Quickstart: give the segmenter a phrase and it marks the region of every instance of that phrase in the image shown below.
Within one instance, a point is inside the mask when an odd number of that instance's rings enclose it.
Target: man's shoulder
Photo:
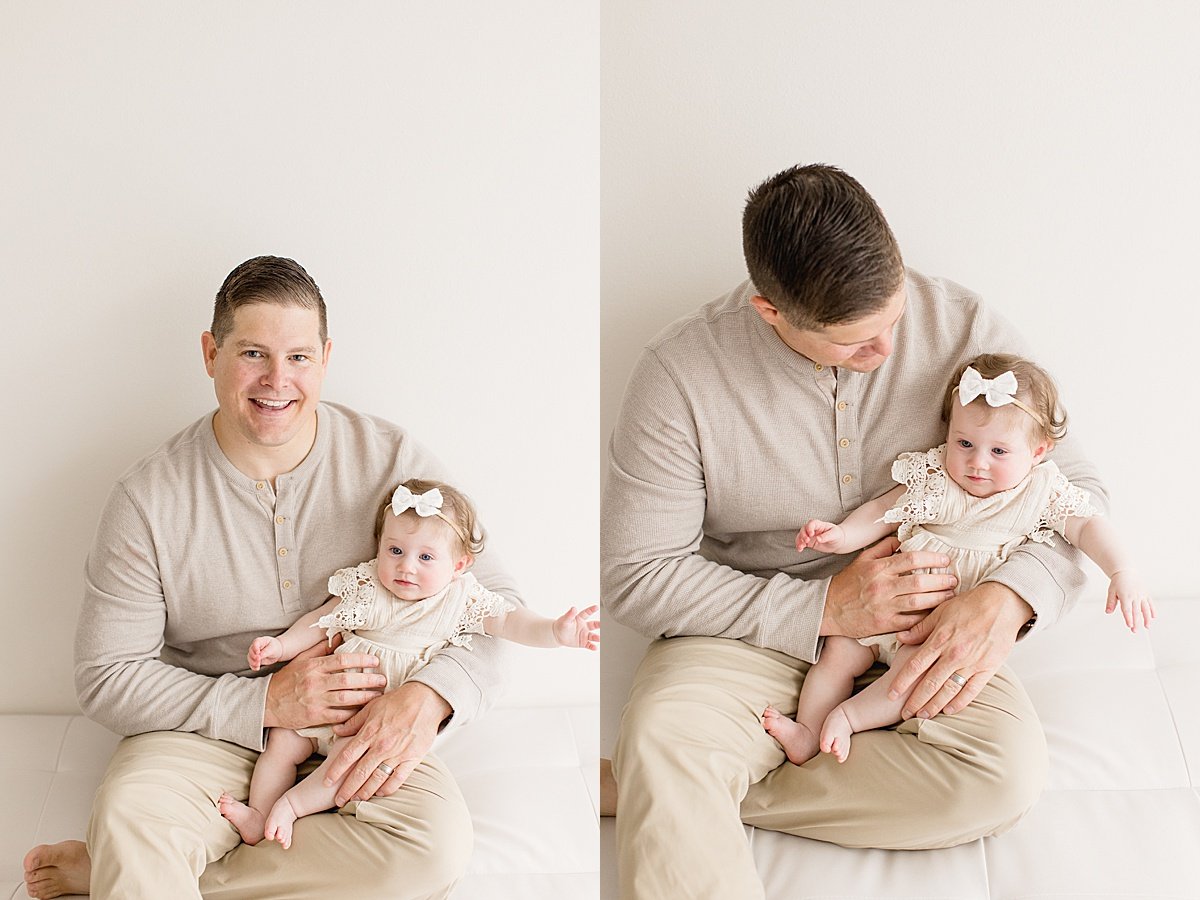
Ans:
[[[322,400],[320,407],[324,422],[329,428],[334,440],[380,440],[398,442],[407,438],[408,432],[401,426],[382,417],[362,412],[345,405]]]
[[[192,469],[208,456],[208,443],[214,440],[211,423],[214,412],[209,412],[169,438],[152,451],[135,461],[118,477],[117,483],[134,492],[143,487],[177,483],[184,472]]]
[[[983,299],[978,293],[948,278],[942,277],[930,276],[911,268],[906,268],[905,272],[909,304],[919,306],[942,306],[968,314],[985,306]]]
[[[734,288],[665,326],[646,345],[646,349],[661,356],[668,357],[690,358],[698,349],[710,350],[725,343],[731,333],[743,333],[754,324],[749,317],[758,315],[748,301],[755,291],[751,282],[747,279]]]

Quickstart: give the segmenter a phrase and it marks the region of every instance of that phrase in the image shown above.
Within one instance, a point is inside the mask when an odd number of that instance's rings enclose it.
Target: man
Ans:
[[[940,553],[898,553],[894,536],[850,559],[796,553],[794,533],[809,518],[833,520],[890,488],[890,464],[899,452],[929,449],[944,440],[939,405],[955,364],[981,351],[1020,350],[1017,335],[960,286],[905,270],[898,246],[880,210],[858,182],[831,166],[804,166],[782,172],[752,191],[744,215],[744,249],[751,280],[668,327],[647,345],[630,379],[612,441],[602,513],[602,598],[609,614],[655,639],[635,676],[612,763],[620,795],[616,826],[622,898],[752,898],[764,895],[741,823],[858,847],[919,848],[949,846],[1005,829],[1027,810],[1041,790],[1046,764],[1044,740],[1031,703],[1003,664],[1021,632],[1054,624],[1085,582],[1070,546],[1025,545],[985,583],[957,597],[953,575],[921,573],[949,562]],[[790,765],[759,719],[768,702],[792,716],[798,688],[827,635],[859,637],[894,631],[923,646],[896,679],[900,693],[915,684],[900,727],[860,734],[845,765],[822,753],[801,768]],[[1071,479],[1104,496],[1093,474],[1067,440],[1054,457]]]
[[[76,685],[85,714],[124,736],[97,794],[86,845],[76,841],[32,850],[26,860],[26,884],[32,897],[90,890],[101,897],[241,898],[346,896],[388,898],[445,897],[465,867],[472,840],[469,815],[451,774],[428,751],[441,725],[473,718],[501,680],[503,641],[438,654],[413,680],[383,695],[384,677],[369,670],[378,660],[360,653],[300,657],[265,678],[250,677],[245,654],[253,636],[280,631],[327,599],[326,581],[337,568],[374,556],[372,525],[377,508],[398,482],[412,477],[443,478],[440,465],[401,428],[319,399],[331,349],[323,297],[308,273],[293,260],[258,256],[233,269],[217,294],[211,331],[201,336],[205,366],[214,383],[218,407],[123,474],[108,500],[86,568],[86,588],[76,642]],[[243,798],[267,727],[299,728],[323,723],[351,737],[334,760],[331,779],[350,773],[337,797],[338,814],[310,816],[298,822],[292,850],[269,841],[246,847],[215,805],[224,789]],[[474,567],[482,582],[515,599],[514,584],[484,552]]]

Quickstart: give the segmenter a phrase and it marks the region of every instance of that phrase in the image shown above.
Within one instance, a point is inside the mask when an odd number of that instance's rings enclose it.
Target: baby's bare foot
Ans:
[[[821,732],[820,749],[825,752],[833,754],[840,763],[844,763],[848,756],[851,744],[851,739],[854,729],[843,708],[839,704],[829,715],[823,724]]]
[[[284,849],[290,849],[293,833],[293,824],[298,817],[286,794],[274,804],[267,817],[264,831],[266,840],[275,840],[282,845]]]
[[[255,845],[264,839],[264,818],[261,813],[234,798],[226,792],[221,795],[217,804],[222,816],[232,823],[246,844]]]
[[[32,849],[24,858],[24,879],[28,896],[44,900],[70,894],[88,894],[90,886],[90,857],[85,844],[81,841],[73,840],[50,845],[40,845]]]
[[[801,765],[815,756],[819,750],[818,737],[806,725],[788,718],[772,707],[768,706],[762,716],[764,729],[781,744],[790,763]]]

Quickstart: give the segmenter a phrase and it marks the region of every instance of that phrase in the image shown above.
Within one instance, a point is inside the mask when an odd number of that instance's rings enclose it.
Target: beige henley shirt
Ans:
[[[278,633],[328,599],[327,580],[337,569],[375,557],[373,527],[376,510],[396,484],[411,477],[446,479],[442,466],[401,427],[335,404],[321,403],[315,445],[299,467],[277,478],[275,486],[248,478],[231,464],[217,443],[209,413],[126,471],[109,495],[86,566],[86,586],[76,639],[76,689],[84,714],[123,735],[160,730],[189,731],[261,751],[268,678],[248,670],[245,653],[254,636]],[[470,650],[451,648],[437,655],[414,679],[432,687],[452,705],[456,724],[474,717],[499,691],[507,651],[503,641],[483,641]],[[486,549],[472,571],[491,590],[520,602],[515,583]]]
[[[838,521],[859,505],[891,489],[890,465],[900,452],[925,450],[945,440],[939,411],[947,381],[958,364],[981,352],[1024,352],[1014,328],[987,309],[977,295],[948,280],[930,278],[908,270],[908,304],[895,329],[893,354],[869,375],[821,366],[789,348],[748,302],[755,291],[749,281],[667,327],[647,345],[630,378],[610,444],[610,460],[602,507],[601,542],[602,603],[615,619],[648,636],[706,635],[734,638],[814,662],[820,651],[819,629],[830,577],[854,558],[795,551],[794,534],[809,518]],[[1054,623],[1073,604],[1085,582],[1079,552],[1060,540],[1055,548],[1027,543],[988,579],[1009,586],[1035,609],[1038,629]],[[1052,457],[1071,481],[1090,491],[1103,508],[1108,495],[1070,437],[1055,448]]]

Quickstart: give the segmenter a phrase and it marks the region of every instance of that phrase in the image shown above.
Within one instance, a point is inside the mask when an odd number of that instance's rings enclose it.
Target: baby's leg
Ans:
[[[888,691],[897,673],[919,648],[915,646],[904,645],[899,648],[887,672],[863,690],[841,703],[830,712],[821,729],[820,750],[834,754],[841,763],[848,757],[852,733],[891,725],[900,721],[903,704],[907,699],[907,695],[893,701],[888,698]]]
[[[217,803],[222,815],[236,827],[245,843],[254,845],[263,839],[267,813],[284,793],[295,784],[297,767],[315,751],[315,741],[288,729],[272,728],[268,734],[266,747],[256,763],[251,780],[248,804],[244,804],[224,792]]]
[[[329,748],[328,756],[316,770],[288,790],[276,801],[267,814],[264,829],[265,839],[278,841],[286,849],[290,847],[294,823],[297,818],[333,808],[337,790],[340,784],[325,787],[324,780],[330,767],[330,760],[336,756],[342,740],[336,738]]]
[[[820,752],[819,736],[821,727],[832,710],[842,701],[851,696],[855,678],[867,671],[875,660],[875,650],[871,647],[865,647],[852,638],[841,636],[831,636],[826,638],[819,661],[810,668],[803,683],[799,697],[796,721],[791,721],[769,706],[763,715],[764,727],[782,746],[790,762],[799,766]]]

